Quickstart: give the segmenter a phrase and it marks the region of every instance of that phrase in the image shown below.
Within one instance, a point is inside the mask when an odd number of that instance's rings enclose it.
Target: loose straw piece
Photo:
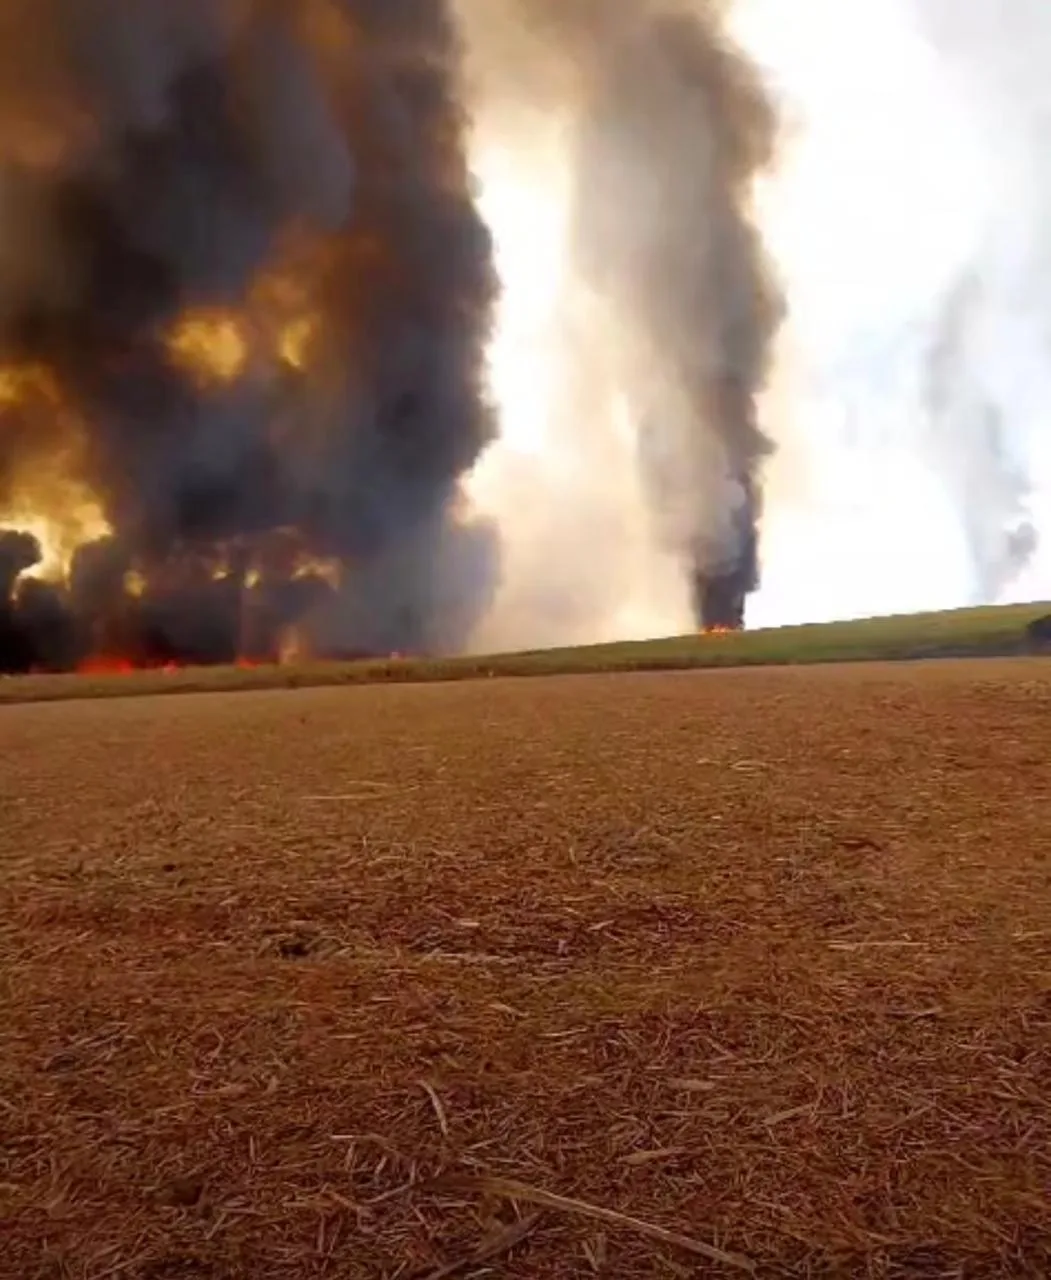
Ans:
[[[450,1130],[447,1115],[443,1104],[435,1089],[427,1081],[421,1081],[420,1086],[429,1098],[437,1119],[443,1137],[449,1138]]]
[[[490,1176],[453,1175],[439,1180],[439,1187],[467,1191],[473,1190],[533,1204],[541,1208],[577,1215],[621,1227],[665,1244],[738,1270],[754,1273],[756,1267],[749,1259],[719,1249],[702,1241],[605,1207],[531,1186],[513,1179]]]

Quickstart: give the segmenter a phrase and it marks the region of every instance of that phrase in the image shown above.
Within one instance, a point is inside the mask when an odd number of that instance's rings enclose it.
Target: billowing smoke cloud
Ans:
[[[578,258],[587,284],[614,307],[624,331],[628,405],[640,431],[640,454],[661,535],[689,557],[698,621],[707,626],[742,626],[746,596],[758,586],[759,465],[769,446],[757,423],[757,397],[765,380],[781,308],[749,210],[752,181],[772,158],[776,120],[757,76],[742,56],[731,49],[711,13],[652,4],[627,22],[605,18],[581,31],[582,47],[601,52],[587,93],[579,148],[577,227]]]
[[[753,181],[773,160],[777,133],[775,113],[756,70],[728,38],[718,5],[693,0],[460,0],[478,49],[479,96],[495,111],[536,110],[561,117],[571,173],[571,238],[575,285],[604,316],[600,326],[582,327],[586,340],[608,346],[607,361],[616,368],[617,410],[632,423],[655,536],[681,557],[691,578],[697,619],[703,626],[741,626],[746,597],[758,584],[762,460],[771,448],[757,421],[757,398],[765,382],[783,307],[750,212]],[[593,374],[594,353],[582,351],[580,365]]]
[[[456,24],[436,0],[9,0],[0,13],[0,521],[15,529],[0,538],[0,668],[68,664],[91,650],[116,648],[138,661],[229,659],[242,652],[270,656],[283,629],[300,622],[325,652],[457,647],[485,605],[494,566],[489,531],[459,522],[457,487],[493,434],[482,369],[495,286],[488,234],[473,204],[464,154]],[[24,576],[38,552],[25,511],[72,539],[89,500],[111,534],[78,550],[57,588]]]

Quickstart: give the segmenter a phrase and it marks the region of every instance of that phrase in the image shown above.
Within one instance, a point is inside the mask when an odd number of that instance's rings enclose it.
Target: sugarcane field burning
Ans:
[[[11,14],[39,66],[11,81],[2,101],[5,212],[0,332],[0,656],[7,671],[68,668],[110,657],[138,665],[275,660],[293,628],[319,650],[459,647],[489,555],[486,530],[457,520],[457,485],[494,430],[480,382],[494,283],[488,234],[472,203],[452,84],[454,35],[441,6],[274,5],[197,3],[178,8],[142,4],[133,19],[98,17],[87,45],[69,45],[87,10]],[[382,122],[390,109],[408,110],[407,128],[392,135]],[[456,561],[458,581],[441,584],[443,559]]]
[[[516,291],[501,273],[501,222],[486,222],[484,170],[492,148],[471,107],[486,90],[462,71],[463,38],[484,48],[479,7],[318,1],[302,6],[197,0],[178,10],[144,2],[129,25],[79,10],[11,9],[26,60],[0,100],[4,206],[0,323],[0,665],[6,672],[69,669],[111,658],[139,666],[274,661],[291,631],[312,654],[464,651],[471,646],[512,572],[501,556],[500,511],[478,499],[485,482],[473,475],[497,441],[515,395],[497,350]],[[749,183],[772,155],[776,119],[755,71],[700,10],[642,5],[633,17],[606,17],[587,2],[562,7],[540,66],[590,51],[595,63],[551,105],[576,117],[576,278],[620,316],[626,386],[618,393],[639,438],[638,484],[652,513],[653,540],[680,561],[683,589],[705,625],[739,627],[758,576],[759,461],[773,448],[759,426],[757,403],[782,311],[781,296],[747,211]],[[646,130],[679,126],[691,104],[711,107],[712,148],[691,186],[670,169],[653,175],[678,201],[681,224],[670,237],[626,208],[623,222],[594,202],[616,179],[603,139],[645,146]],[[669,287],[697,212],[712,209],[710,252],[677,297]],[[625,116],[621,77],[673,78],[669,101]],[[678,340],[688,330],[706,357],[697,363]],[[532,21],[508,3],[504,22]]]

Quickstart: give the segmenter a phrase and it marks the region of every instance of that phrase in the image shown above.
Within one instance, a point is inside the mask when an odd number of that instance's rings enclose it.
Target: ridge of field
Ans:
[[[418,1280],[470,1275],[541,1280],[732,1277],[736,1257],[761,1280],[1046,1280],[1051,1274],[1051,778],[1051,662],[1025,658],[485,681],[22,705],[4,709],[0,813],[0,1274],[7,1280]]]
[[[916,660],[955,657],[1009,657],[1051,651],[1051,622],[1048,636],[1035,641],[1028,628],[1051,614],[1051,602],[1014,604],[712,634],[699,634],[561,648],[443,658],[393,656],[387,659],[305,662],[287,665],[188,667],[174,670],[142,670],[116,674],[41,674],[0,679],[0,704],[116,696],[338,686],[347,684],[429,682],[506,676],[510,677],[820,663]]]

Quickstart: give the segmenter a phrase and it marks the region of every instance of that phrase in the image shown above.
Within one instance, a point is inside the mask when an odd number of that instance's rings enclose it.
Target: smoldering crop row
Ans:
[[[141,659],[216,660],[238,650],[254,625],[267,652],[290,625],[305,631],[315,652],[460,649],[489,602],[499,570],[494,530],[465,516],[458,487],[496,431],[484,373],[497,286],[489,234],[477,211],[469,171],[469,122],[461,70],[463,8],[421,0],[309,0],[305,3],[145,0],[130,10],[83,0],[6,7],[0,77],[0,513],[16,532],[33,532],[39,517],[75,543],[87,493],[108,533],[72,560],[58,585],[32,578],[33,547],[5,538],[0,664],[9,669],[69,663],[82,650],[115,645]],[[577,102],[576,214],[582,273],[619,316],[641,455],[659,531],[684,556],[702,622],[738,625],[758,572],[759,462],[766,448],[754,411],[780,309],[746,206],[750,180],[772,155],[775,120],[754,73],[727,41],[712,7],[669,0],[616,5],[500,1],[491,14],[535,42],[541,62],[578,69],[578,79],[554,81]]]

